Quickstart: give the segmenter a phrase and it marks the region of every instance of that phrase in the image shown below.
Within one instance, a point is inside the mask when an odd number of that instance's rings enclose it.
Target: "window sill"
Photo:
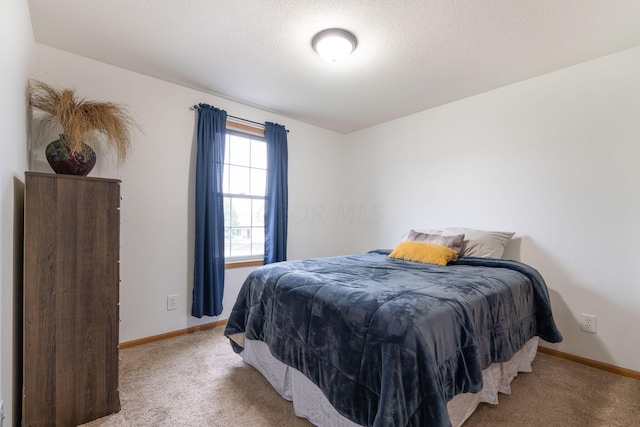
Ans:
[[[247,267],[260,266],[264,265],[264,261],[262,259],[258,260],[238,261],[225,262],[225,269],[229,269]]]

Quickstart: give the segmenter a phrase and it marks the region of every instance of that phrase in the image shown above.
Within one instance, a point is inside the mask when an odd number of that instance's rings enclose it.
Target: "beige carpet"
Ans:
[[[234,426],[278,427],[283,426],[312,426],[308,421],[295,417],[291,403],[281,398],[258,372],[232,351],[227,339],[223,335],[223,326],[213,329],[122,350],[120,370],[120,395],[122,408],[120,412],[83,425],[93,427],[131,427],[160,426],[183,427]],[[533,364],[534,373],[522,373],[512,382],[512,395],[500,395],[500,405],[481,405],[463,426],[577,426],[640,426],[640,381],[624,377],[548,355],[539,353]]]

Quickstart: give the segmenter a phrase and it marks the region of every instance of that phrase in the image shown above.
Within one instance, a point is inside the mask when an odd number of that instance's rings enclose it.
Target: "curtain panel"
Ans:
[[[197,127],[197,146],[195,196],[195,237],[193,294],[192,315],[201,319],[202,315],[217,316],[223,311],[222,302],[224,287],[225,266],[224,249],[223,169],[225,153],[226,121],[227,112],[204,104],[199,104]]]
[[[265,237],[264,264],[285,261],[287,257],[287,234],[288,212],[288,161],[287,132],[284,126],[272,123],[265,122],[265,138],[267,146],[267,186],[265,196]]]

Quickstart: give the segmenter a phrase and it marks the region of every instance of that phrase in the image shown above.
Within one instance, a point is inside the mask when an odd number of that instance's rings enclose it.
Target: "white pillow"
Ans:
[[[503,232],[478,230],[456,227],[458,228],[446,228],[441,233],[446,236],[464,234],[465,236],[462,249],[459,256],[501,258],[504,252],[505,246],[516,232]]]

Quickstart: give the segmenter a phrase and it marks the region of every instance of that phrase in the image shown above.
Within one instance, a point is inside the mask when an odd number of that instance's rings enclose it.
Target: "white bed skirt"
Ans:
[[[355,427],[359,425],[342,416],[331,405],[320,389],[296,369],[290,367],[275,359],[264,342],[252,340],[245,340],[244,350],[241,354],[245,362],[255,367],[269,382],[282,397],[293,402],[294,411],[297,416],[307,419],[315,425],[323,427]],[[531,372],[531,363],[535,357],[538,345],[538,337],[534,337],[526,343],[521,350],[517,352],[509,362],[493,364],[483,371],[484,388],[478,393],[467,393],[456,396],[447,405],[448,413],[453,427],[459,427],[473,412],[480,402],[494,404],[498,404],[498,393],[510,394],[510,383],[517,376],[518,372]]]

